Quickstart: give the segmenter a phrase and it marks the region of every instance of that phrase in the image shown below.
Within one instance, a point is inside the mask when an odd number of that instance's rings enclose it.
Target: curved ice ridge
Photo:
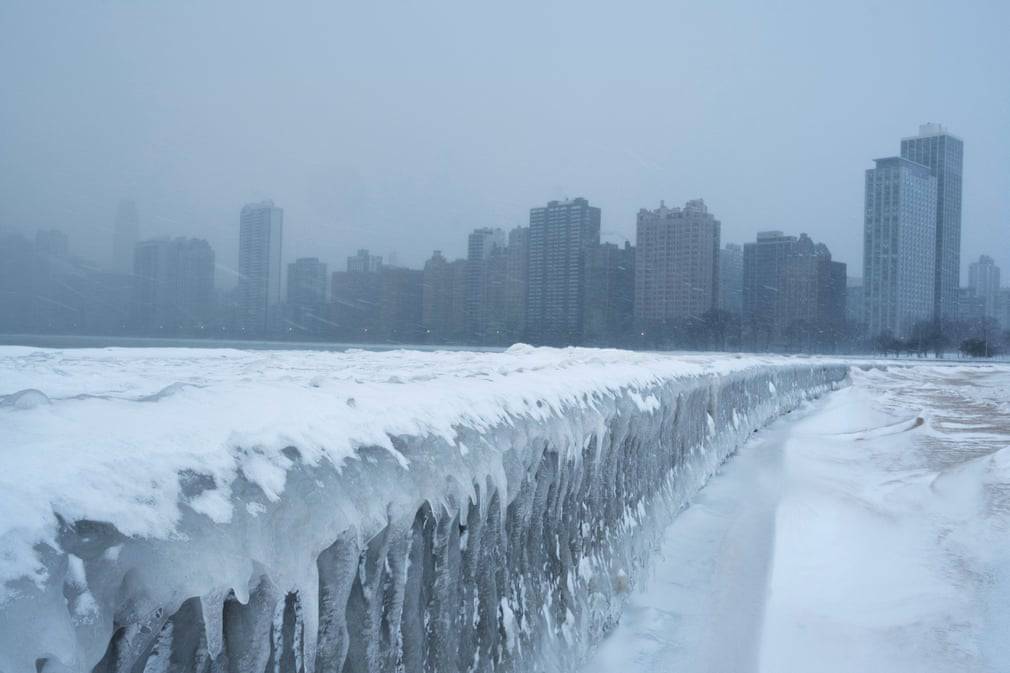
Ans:
[[[174,540],[125,537],[109,524],[91,521],[62,521],[57,547],[41,550],[47,578],[44,588],[25,582],[0,608],[0,649],[18,647],[0,655],[1,671],[92,671],[106,673],[280,673],[404,671],[567,671],[577,665],[618,619],[625,595],[641,572],[664,525],[748,436],[777,416],[844,381],[846,366],[811,362],[749,368],[732,374],[676,378],[582,401],[540,418],[517,418],[489,427],[459,427],[458,447],[439,437],[392,437],[395,449],[366,447],[342,467],[302,461],[297,446],[284,451],[292,461],[283,495],[273,502],[243,477],[230,486],[236,514],[223,525],[186,508]],[[190,498],[214,486],[195,474],[182,480]]]

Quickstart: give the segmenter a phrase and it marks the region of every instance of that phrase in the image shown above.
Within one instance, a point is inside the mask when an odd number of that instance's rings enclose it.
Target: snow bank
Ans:
[[[590,349],[536,349],[519,345],[504,353],[440,352],[284,352],[166,349],[45,350],[2,346],[0,357],[0,670],[201,671],[567,670],[611,624],[664,523],[747,436],[770,419],[846,378],[847,366],[816,359],[652,354]]]

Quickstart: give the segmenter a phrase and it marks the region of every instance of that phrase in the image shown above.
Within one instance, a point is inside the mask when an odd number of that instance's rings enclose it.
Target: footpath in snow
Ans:
[[[667,530],[651,576],[636,589],[619,625],[585,668],[586,673],[655,671],[748,673],[992,671],[1010,671],[1010,437],[1010,367],[917,365],[852,371],[853,385],[810,403],[758,433],[693,500]]]

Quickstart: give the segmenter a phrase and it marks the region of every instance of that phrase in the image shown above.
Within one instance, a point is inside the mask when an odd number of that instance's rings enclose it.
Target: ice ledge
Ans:
[[[666,521],[750,433],[776,416],[845,379],[846,366],[812,359],[670,356],[584,349],[522,349],[501,353],[251,353],[232,351],[52,351],[0,349],[5,396],[36,387],[49,403],[0,406],[0,427],[11,467],[0,479],[0,525],[6,589],[0,611],[0,670],[200,671],[567,670],[617,618],[624,596]]]

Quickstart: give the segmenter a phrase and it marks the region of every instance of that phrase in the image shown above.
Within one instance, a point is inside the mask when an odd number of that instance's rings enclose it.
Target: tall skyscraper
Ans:
[[[143,241],[137,244],[134,256],[133,289],[133,323],[135,328],[146,333],[157,334],[200,333],[211,319],[214,299],[214,253],[208,242],[202,239],[165,238]]]
[[[901,157],[875,160],[875,168],[866,170],[865,183],[864,233],[864,266],[863,270],[865,323],[870,338],[888,332],[899,337],[909,336],[916,323],[933,319],[936,307],[936,277],[937,177],[931,174],[929,167]],[[956,307],[957,281],[955,277],[954,291],[955,297],[952,306]]]
[[[934,264],[936,271],[934,282],[933,313],[935,320],[955,319],[957,315],[957,304],[960,279],[961,209],[962,196],[963,141],[949,133],[940,124],[931,124],[920,125],[919,136],[901,139],[901,157],[928,167],[931,173],[936,179]]]
[[[288,265],[288,276],[286,294],[291,328],[311,334],[322,332],[326,323],[324,322],[328,280],[327,265],[316,258],[300,258]]]
[[[114,225],[113,256],[113,270],[118,273],[128,274],[133,272],[133,257],[139,234],[139,217],[135,202],[131,200],[122,200],[118,207]]]
[[[635,318],[640,327],[662,324],[671,321],[700,320],[704,314],[717,308],[719,300],[719,274],[720,223],[709,211],[702,199],[688,201],[683,208],[667,208],[663,202],[657,210],[640,209],[637,217],[635,279]]]
[[[278,308],[281,300],[283,210],[275,206],[272,200],[243,206],[240,217],[238,310],[240,331],[249,336],[259,336],[279,328]]]
[[[743,249],[739,244],[728,243],[719,251],[719,294],[720,298],[719,308],[738,317],[742,316],[743,296]]]
[[[601,215],[599,208],[590,206],[585,197],[562,201],[551,201],[544,207],[533,208],[530,212],[528,278],[526,325],[528,339],[533,343],[563,345],[580,343],[583,336],[586,261],[589,251],[599,244]]]
[[[982,303],[984,316],[1001,321],[1000,269],[991,257],[982,254],[977,261],[970,264],[969,269],[969,287],[973,295],[980,299]]]

